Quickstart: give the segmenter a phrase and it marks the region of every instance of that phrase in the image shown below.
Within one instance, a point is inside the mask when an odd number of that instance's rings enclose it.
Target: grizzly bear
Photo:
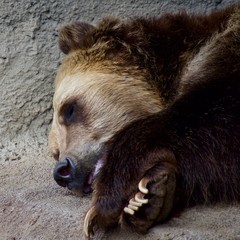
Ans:
[[[107,229],[115,225],[127,226],[140,233],[144,233],[153,225],[168,219],[184,208],[198,204],[240,201],[240,7],[234,6],[205,15],[189,15],[185,13],[165,14],[155,18],[137,18],[127,21],[123,21],[113,18],[105,18],[96,26],[87,23],[75,22],[61,28],[59,35],[60,49],[67,55],[58,72],[55,83],[55,92],[53,102],[54,110],[53,123],[49,138],[49,143],[52,154],[58,162],[54,170],[54,178],[60,186],[76,189],[86,194],[93,192],[92,202],[84,222],[85,237],[90,238],[96,227]]]

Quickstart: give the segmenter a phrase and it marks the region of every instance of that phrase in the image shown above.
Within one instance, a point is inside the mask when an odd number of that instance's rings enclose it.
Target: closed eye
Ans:
[[[61,114],[60,114],[64,122],[64,124],[69,125],[73,122],[76,114],[75,114],[77,109],[77,105],[74,103],[71,103],[64,105],[61,111]]]
[[[72,121],[74,113],[75,107],[74,105],[69,105],[71,106],[68,106],[64,113],[64,119],[66,123],[70,123]]]
[[[87,115],[85,109],[84,111],[84,106],[81,101],[82,100],[78,98],[77,100],[75,99],[67,101],[60,109],[59,114],[59,123],[64,125],[69,126],[74,123],[77,123],[86,124],[87,120]]]

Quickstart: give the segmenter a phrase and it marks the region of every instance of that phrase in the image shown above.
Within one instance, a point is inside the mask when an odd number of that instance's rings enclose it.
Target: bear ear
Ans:
[[[60,28],[59,33],[59,46],[62,52],[66,54],[67,54],[72,50],[78,49],[84,47],[84,39],[87,34],[95,28],[93,25],[87,23],[81,22],[74,22]]]

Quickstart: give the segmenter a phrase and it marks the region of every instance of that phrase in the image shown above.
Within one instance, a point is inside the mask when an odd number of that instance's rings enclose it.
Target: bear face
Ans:
[[[49,142],[50,150],[57,160],[61,161],[67,159],[71,161],[76,168],[74,173],[71,172],[67,165],[60,165],[60,173],[65,177],[72,174],[70,181],[62,179],[59,180],[57,175],[57,182],[62,186],[68,186],[69,189],[75,188],[86,193],[91,192],[91,184],[101,164],[102,158],[108,146],[108,142],[115,133],[121,129],[127,124],[133,121],[150,115],[159,111],[163,108],[162,100],[150,84],[143,80],[143,70],[137,68],[137,66],[127,66],[127,62],[120,56],[116,56],[110,57],[109,45],[104,42],[95,44],[87,49],[75,49],[73,43],[68,43],[77,38],[73,38],[69,31],[76,32],[76,22],[73,25],[62,28],[60,35],[60,47],[66,52],[65,48],[70,50],[56,77],[55,86],[55,92],[53,100],[54,112],[53,122],[49,137]],[[84,32],[77,33],[82,35],[78,40],[79,42],[84,36]],[[81,24],[77,24],[78,32]],[[134,101],[131,99],[134,95]]]

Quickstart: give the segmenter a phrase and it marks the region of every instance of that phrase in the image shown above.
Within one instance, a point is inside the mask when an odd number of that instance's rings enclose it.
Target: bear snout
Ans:
[[[93,189],[92,188],[93,181],[100,168],[100,166],[96,167],[97,166],[92,166],[92,168],[88,168],[90,167],[83,164],[80,165],[82,166],[77,166],[76,162],[76,158],[75,161],[70,157],[66,157],[65,159],[58,162],[55,166],[53,173],[54,180],[56,181],[58,185],[62,187],[66,187],[70,190],[75,190],[79,193],[82,193],[87,194],[92,193]],[[97,165],[101,164],[99,163],[100,164],[95,164]]]
[[[58,185],[62,186],[63,187],[67,187],[70,189],[72,189],[74,184],[73,184],[76,180],[75,176],[77,175],[77,169],[72,159],[68,157],[63,160],[58,162],[55,166],[53,173],[53,176]]]

